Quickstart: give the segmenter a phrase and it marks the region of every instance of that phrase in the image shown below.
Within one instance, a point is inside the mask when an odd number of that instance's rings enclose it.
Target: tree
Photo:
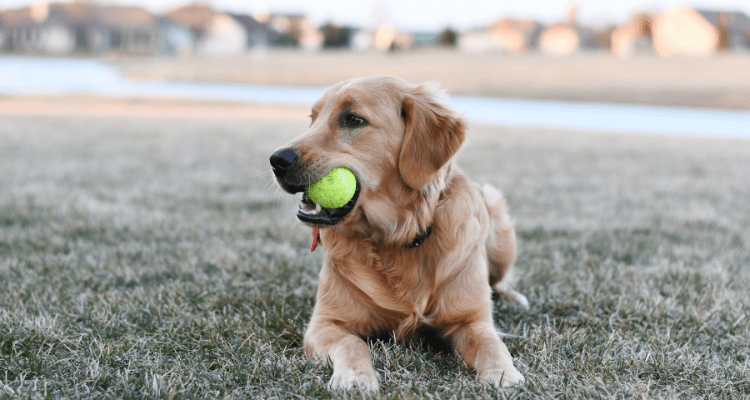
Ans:
[[[450,47],[455,47],[457,40],[457,34],[451,27],[447,27],[438,35],[438,43],[443,46]]]
[[[344,48],[350,46],[352,31],[350,28],[336,26],[331,23],[327,23],[321,28],[324,36],[323,47],[326,48]]]

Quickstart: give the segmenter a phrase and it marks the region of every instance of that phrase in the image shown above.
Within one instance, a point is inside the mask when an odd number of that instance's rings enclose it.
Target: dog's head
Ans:
[[[465,134],[464,124],[442,102],[442,92],[433,84],[412,85],[394,77],[377,76],[346,81],[331,87],[312,108],[312,122],[307,131],[273,153],[270,159],[274,175],[282,189],[292,194],[302,192],[333,168],[344,167],[352,170],[357,180],[357,190],[349,203],[339,209],[328,209],[318,206],[304,194],[297,215],[302,222],[315,227],[343,224],[365,224],[380,230],[382,236],[399,240],[400,232],[407,237],[429,225],[429,220],[439,193],[443,189],[446,166],[463,143]]]

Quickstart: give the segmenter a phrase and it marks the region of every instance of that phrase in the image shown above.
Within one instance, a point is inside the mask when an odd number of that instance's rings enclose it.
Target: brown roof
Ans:
[[[104,23],[110,25],[130,28],[150,25],[156,22],[155,17],[143,8],[137,7],[109,6],[100,6],[94,3],[78,2],[54,3],[49,5],[50,18],[77,23]],[[0,11],[0,21],[6,25],[35,24],[42,21],[34,21],[34,14],[32,6],[19,9]]]
[[[0,12],[0,21],[7,24],[13,24],[27,22],[33,22],[32,15],[30,7],[23,7],[25,8],[11,10],[7,10]]]
[[[522,32],[526,32],[534,30],[538,25],[538,23],[532,20],[503,19],[501,19],[490,26],[488,30],[493,31],[508,29],[516,30]]]
[[[208,29],[214,17],[219,13],[206,5],[192,4],[172,10],[168,13],[167,17],[178,23],[193,29],[204,31]]]
[[[54,10],[62,10],[68,17],[72,21],[80,22],[85,21],[89,21],[96,18],[99,5],[91,3],[81,2],[71,2],[69,3],[54,3],[49,6],[51,12]]]
[[[101,19],[110,24],[123,27],[135,27],[148,25],[154,23],[155,17],[148,11],[140,7],[130,6],[106,6],[101,8],[100,13]]]

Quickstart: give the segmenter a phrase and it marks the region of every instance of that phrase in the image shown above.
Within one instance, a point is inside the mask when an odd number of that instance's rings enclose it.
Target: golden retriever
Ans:
[[[338,209],[323,208],[303,194],[297,217],[312,228],[314,248],[320,242],[325,256],[320,276],[315,308],[303,341],[306,354],[332,362],[331,389],[379,390],[379,377],[372,365],[368,346],[363,338],[375,333],[394,332],[398,339],[416,339],[418,328],[427,326],[436,332],[458,352],[468,366],[476,369],[479,380],[499,387],[523,383],[523,379],[495,328],[492,317],[492,288],[527,306],[526,297],[510,289],[505,281],[515,260],[515,233],[501,193],[488,185],[481,187],[469,180],[454,159],[465,138],[465,124],[445,105],[443,93],[433,84],[413,85],[394,77],[380,76],[344,81],[328,89],[312,108],[312,122],[307,131],[272,154],[272,170],[280,187],[290,193],[303,192],[333,168],[344,166],[354,172],[358,186],[350,203]]]

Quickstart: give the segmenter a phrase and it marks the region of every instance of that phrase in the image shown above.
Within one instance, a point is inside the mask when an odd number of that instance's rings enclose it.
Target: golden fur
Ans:
[[[524,382],[506,347],[498,336],[492,320],[492,286],[522,303],[526,298],[509,289],[504,281],[515,259],[515,233],[500,192],[488,185],[482,187],[470,181],[455,162],[455,156],[465,139],[465,125],[444,103],[442,92],[432,84],[413,85],[395,78],[382,76],[346,81],[331,87],[313,107],[311,127],[284,147],[297,150],[306,181],[313,182],[332,168],[345,166],[354,172],[362,189],[355,208],[336,225],[320,227],[320,239],[325,254],[314,312],[304,339],[305,353],[332,361],[334,370],[330,385],[334,389],[377,390],[379,379],[372,366],[368,347],[362,338],[375,332],[392,331],[401,339],[412,339],[418,327],[427,326],[436,330],[457,350],[467,365],[476,369],[480,380],[497,385],[509,385]],[[350,111],[366,121],[366,125],[355,127],[342,126],[341,117]],[[433,232],[419,247],[411,248],[406,246],[430,226]]]

